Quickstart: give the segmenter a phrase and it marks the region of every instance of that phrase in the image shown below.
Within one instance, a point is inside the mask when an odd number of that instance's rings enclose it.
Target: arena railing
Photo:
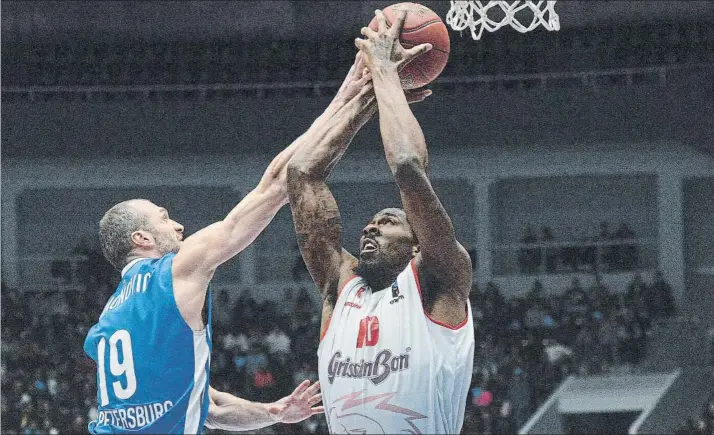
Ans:
[[[593,272],[608,273],[657,269],[657,240],[653,238],[634,238],[602,241],[517,243],[497,244],[492,247],[492,271],[494,276],[552,275],[582,272]]]
[[[652,270],[657,270],[657,240],[649,238],[638,238],[608,241],[590,242],[571,242],[494,244],[491,250],[493,254],[492,273],[494,277],[522,277],[535,275],[546,276],[565,275],[597,271],[603,274]],[[93,276],[103,271],[90,270],[95,265],[89,265],[87,257],[82,255],[34,255],[20,257],[20,286],[23,290],[36,291],[85,289],[86,284],[92,282]],[[263,270],[254,270],[254,279],[242,278],[234,283],[217,278],[215,284],[224,287],[228,286],[249,287],[254,289],[273,289],[277,286],[293,285],[298,286],[312,285],[307,277],[297,281],[293,280],[292,267],[296,257],[292,254],[283,259],[286,266],[280,269],[270,268]],[[636,261],[613,263],[614,267],[604,264],[603,259],[608,249],[614,248],[635,248]],[[563,262],[564,254],[570,248],[574,256],[586,249],[593,249],[591,256],[593,263],[578,261],[575,269]],[[532,263],[526,267],[518,261],[523,259],[523,254],[535,251],[537,255],[537,263]],[[554,267],[549,266],[548,260],[552,261],[554,255],[557,263]],[[256,267],[260,269],[264,261],[257,261]]]
[[[227,93],[239,93],[264,98],[269,92],[307,91],[308,95],[319,96],[326,93],[330,94],[340,87],[341,81],[294,81],[286,82],[215,84],[169,84],[147,85],[106,85],[2,86],[2,93],[6,96],[21,96],[33,100],[48,95],[77,95],[90,99],[104,95],[132,94],[140,97],[150,98],[169,93],[176,93],[188,97],[204,99]],[[672,72],[693,71],[701,69],[710,70],[714,68],[713,64],[690,64],[634,68],[622,68],[573,72],[561,72],[440,77],[434,82],[433,87],[454,87],[463,85],[476,86],[480,85],[489,89],[521,89],[559,87],[601,87],[623,85],[633,85],[644,82],[662,85],[669,84]]]

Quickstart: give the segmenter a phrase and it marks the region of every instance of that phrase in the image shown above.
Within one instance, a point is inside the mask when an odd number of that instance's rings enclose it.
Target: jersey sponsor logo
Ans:
[[[392,284],[391,293],[392,291],[392,299],[389,304],[394,304],[398,302],[403,299],[404,299],[404,296],[400,294],[400,290],[396,281]]]
[[[392,373],[409,369],[409,353],[411,348],[407,347],[405,353],[395,355],[391,350],[387,349],[382,350],[375,356],[374,360],[368,361],[362,359],[358,362],[352,362],[350,358],[342,359],[342,354],[339,350],[334,353],[328,364],[328,382],[333,385],[335,377],[362,379],[368,379],[375,386],[385,381]]]
[[[123,408],[100,410],[98,413],[97,426],[110,425],[124,430],[131,429],[138,429],[154,423],[158,419],[169,411],[174,404],[170,401],[165,401],[140,405],[136,405]]]
[[[356,293],[355,300],[351,302],[345,302],[345,306],[359,309],[363,306],[359,304],[357,300],[361,299],[363,294],[366,290],[366,287],[362,287],[358,289]]]

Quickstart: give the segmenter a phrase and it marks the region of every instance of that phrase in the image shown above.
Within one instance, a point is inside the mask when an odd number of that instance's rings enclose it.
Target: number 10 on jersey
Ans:
[[[116,397],[123,400],[130,398],[136,391],[137,387],[130,333],[126,330],[117,330],[109,339],[109,364],[111,373],[114,377],[125,376],[125,385],[119,380],[112,383],[113,392]],[[106,339],[102,337],[98,344],[98,353],[97,357],[100,397],[101,405],[106,406],[109,402],[105,368]],[[119,345],[121,345],[121,353],[119,350]]]
[[[356,347],[359,348],[377,345],[379,337],[379,321],[377,316],[368,316],[360,320],[360,321]]]

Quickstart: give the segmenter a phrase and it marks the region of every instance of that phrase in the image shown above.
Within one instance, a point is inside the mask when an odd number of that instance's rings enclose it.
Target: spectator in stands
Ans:
[[[618,354],[617,329],[618,326],[610,311],[597,311],[593,313],[597,330],[596,332],[599,345],[598,351],[601,355],[601,359],[605,367],[606,368],[615,363]]]
[[[216,326],[220,327],[224,325],[229,325],[234,314],[233,306],[230,302],[230,299],[227,291],[224,289],[218,292],[217,297],[217,302],[213,304],[213,317],[215,320]]]
[[[637,245],[635,243],[629,242],[618,246],[616,261],[617,270],[635,270],[639,265],[639,257]],[[623,222],[615,233],[614,238],[620,241],[632,241],[636,236],[634,232],[627,224]]]
[[[712,365],[714,365],[714,327],[710,327],[707,332],[707,336],[711,358],[710,363]]]
[[[545,271],[548,273],[553,273],[557,272],[558,262],[558,252],[557,248],[545,248]],[[552,230],[548,225],[544,225],[541,230],[541,242],[546,244],[554,242],[555,240]]]
[[[250,291],[243,291],[236,302],[235,307],[235,319],[231,327],[251,328],[252,327],[259,323],[256,317],[259,309],[256,302],[250,295]],[[239,320],[240,325],[237,324]]]
[[[566,315],[575,318],[586,318],[588,311],[588,295],[584,290],[578,278],[573,278],[571,286],[563,295],[563,308]]]
[[[277,360],[282,364],[285,364],[290,353],[291,347],[291,343],[290,339],[277,324],[273,324],[270,333],[264,338],[264,343],[269,355]]]
[[[714,433],[714,394],[706,401],[708,402],[704,405],[701,417],[697,419],[696,428],[699,434],[703,434],[710,435]]]
[[[534,303],[541,303],[545,300],[544,296],[544,290],[542,282],[538,279],[533,280],[533,285],[527,295],[528,301]]]
[[[598,271],[606,272],[613,271],[618,260],[617,259],[619,255],[619,248],[607,245],[601,245],[596,252],[599,252],[599,260],[597,259],[597,255],[593,253],[592,257],[593,257],[594,266],[598,265],[599,267]],[[610,233],[609,228],[609,223],[603,220],[600,224],[600,230],[594,241],[602,243],[607,243],[612,241],[613,237]]]
[[[636,273],[632,281],[628,286],[628,290],[625,296],[628,306],[627,315],[633,315],[641,329],[649,329],[651,325],[652,319],[662,315],[654,314],[652,309],[653,297],[652,289],[643,281],[640,274]]]
[[[626,296],[628,302],[633,303],[637,299],[642,299],[644,300],[648,292],[647,286],[639,272],[634,274],[632,281],[628,285]]]
[[[493,433],[498,434],[516,433],[518,428],[516,422],[516,418],[513,413],[513,406],[509,399],[502,402],[495,420]]]
[[[531,247],[527,248],[521,248],[519,256],[519,263],[521,268],[521,272],[530,274],[538,271],[541,260],[541,252],[539,248],[535,247]],[[528,224],[524,230],[524,234],[521,240],[521,243],[526,244],[533,244],[538,242],[538,238],[536,235],[532,225]]]
[[[500,334],[504,333],[508,319],[504,315],[505,303],[505,299],[501,294],[500,290],[495,283],[489,281],[483,295],[483,302],[482,309],[484,317],[483,327],[485,334],[489,335]]]
[[[607,287],[602,282],[602,277],[599,273],[595,273],[595,281],[588,291],[591,311],[596,312],[598,311],[604,313],[608,308],[612,306],[613,298]]]
[[[529,416],[531,411],[531,387],[530,387],[527,374],[522,367],[516,365],[510,378],[507,391],[507,398],[512,408],[513,420],[517,428],[523,427]]]
[[[527,333],[532,335],[538,342],[543,337],[545,325],[544,321],[546,314],[544,309],[539,301],[531,301],[525,313],[524,320],[524,325]]]
[[[649,288],[650,301],[649,305],[650,315],[652,317],[670,317],[674,314],[675,308],[673,293],[672,289],[668,282],[665,279],[661,271],[657,271],[653,281]]]
[[[598,348],[597,337],[595,334],[593,322],[589,319],[583,321],[576,336],[574,348],[576,358],[580,363],[577,369],[580,374],[585,375],[599,372],[598,362]],[[577,318],[576,323],[580,322],[582,318]]]
[[[560,249],[560,253],[561,261],[562,265],[570,272],[576,272],[579,270],[580,260],[580,248],[576,246],[565,246]]]
[[[597,273],[599,266],[597,261],[598,257],[598,248],[596,244],[599,240],[599,235],[594,237],[581,237],[580,240],[581,245],[577,248],[579,265],[577,270],[583,270],[589,272]]]

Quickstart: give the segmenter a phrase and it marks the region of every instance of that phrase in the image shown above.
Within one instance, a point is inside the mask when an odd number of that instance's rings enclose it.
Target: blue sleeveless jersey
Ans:
[[[89,431],[96,434],[111,433],[201,433],[207,416],[209,401],[208,396],[210,357],[212,347],[211,330],[211,296],[209,291],[206,298],[208,313],[207,325],[204,331],[193,331],[183,319],[175,302],[172,279],[172,265],[175,254],[166,254],[162,258],[136,260],[123,269],[121,282],[105,307],[97,323],[89,330],[83,349],[97,364],[98,406],[98,419],[89,424]]]

